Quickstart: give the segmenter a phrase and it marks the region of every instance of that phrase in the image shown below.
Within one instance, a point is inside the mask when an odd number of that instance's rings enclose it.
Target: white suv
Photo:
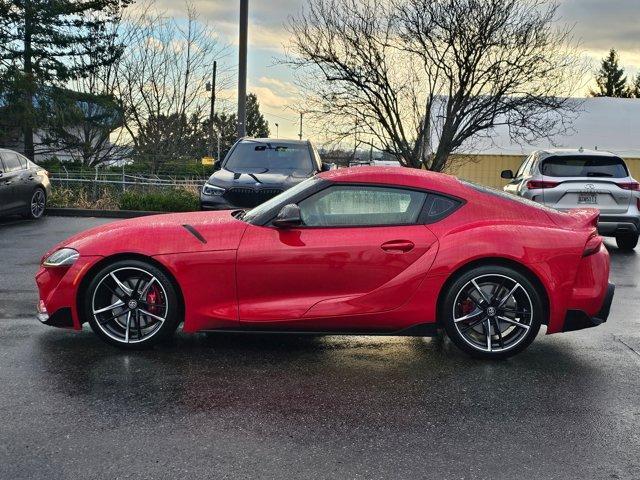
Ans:
[[[533,152],[523,163],[515,174],[510,170],[503,171],[500,177],[511,180],[503,189],[507,192],[521,196],[560,210],[587,207],[598,208],[601,213],[598,228],[600,235],[615,237],[619,248],[623,250],[633,250],[638,242],[640,231],[640,184],[630,176],[629,171],[624,161],[612,153],[579,149],[553,149]]]

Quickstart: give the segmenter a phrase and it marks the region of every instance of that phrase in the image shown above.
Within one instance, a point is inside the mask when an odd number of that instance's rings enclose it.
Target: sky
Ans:
[[[298,132],[298,114],[295,109],[299,101],[298,91],[293,82],[293,73],[290,68],[279,63],[283,58],[288,40],[285,24],[291,15],[296,15],[303,7],[306,0],[249,0],[249,27],[248,90],[257,94],[262,110],[270,124],[272,135],[276,134],[275,123],[279,124],[278,132],[280,137],[294,138]],[[630,78],[640,71],[640,0],[560,0],[559,21],[572,27],[574,35],[594,71],[598,68],[600,59],[612,48],[616,48]],[[221,43],[229,45],[228,57],[222,61],[231,72],[236,71],[239,4],[238,0],[191,0],[202,18],[215,32]],[[155,0],[158,8],[177,18],[185,16],[185,4],[179,0]],[[235,93],[232,88],[222,94],[235,102]],[[578,94],[586,94],[588,88]]]

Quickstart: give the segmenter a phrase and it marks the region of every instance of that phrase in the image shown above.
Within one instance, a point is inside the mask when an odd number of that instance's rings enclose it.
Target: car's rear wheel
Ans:
[[[617,245],[620,250],[631,251],[637,246],[639,238],[639,234],[633,234],[630,233],[626,234],[620,234],[615,236]]]
[[[505,358],[521,352],[535,339],[544,317],[544,304],[540,295],[536,288],[526,276],[510,267],[497,266],[481,266],[466,272],[455,279],[445,296],[440,313],[440,320],[452,342],[462,350],[475,357],[494,359]]]
[[[137,260],[121,260],[104,267],[91,279],[84,296],[84,316],[96,334],[110,344],[127,349],[139,349],[148,347],[168,338],[175,332],[180,320],[180,312],[177,292],[172,282],[164,272],[152,264]]]
[[[38,219],[42,217],[45,211],[46,207],[46,195],[44,189],[38,187],[33,191],[29,205],[28,210],[24,213],[24,217],[32,219]]]

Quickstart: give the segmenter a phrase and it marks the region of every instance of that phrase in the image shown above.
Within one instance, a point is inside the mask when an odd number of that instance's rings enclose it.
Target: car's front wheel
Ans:
[[[83,312],[85,318],[98,336],[110,344],[123,348],[132,349],[146,348],[170,337],[176,329],[180,321],[180,311],[176,289],[171,281],[163,271],[150,263],[133,259],[117,261],[104,267],[93,276],[86,290]]]
[[[630,233],[626,234],[621,234],[616,236],[616,241],[617,245],[620,250],[629,251],[633,250],[637,246],[639,238],[639,234],[633,234]]]
[[[452,342],[462,350],[475,357],[493,359],[509,357],[524,350],[536,337],[544,317],[544,304],[538,291],[526,276],[511,268],[497,265],[477,267],[457,277],[451,285],[441,305],[440,320]]]

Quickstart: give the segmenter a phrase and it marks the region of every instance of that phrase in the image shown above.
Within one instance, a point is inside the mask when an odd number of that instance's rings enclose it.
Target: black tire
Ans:
[[[449,287],[441,303],[439,319],[451,341],[459,348],[475,358],[490,359],[503,359],[514,355],[524,350],[535,338],[546,315],[544,303],[540,293],[531,281],[517,270],[504,266],[479,266],[458,276]],[[480,292],[475,286],[480,286]]]
[[[637,246],[639,238],[638,234],[627,233],[629,234],[621,234],[616,236],[616,242],[619,249],[625,251],[632,251]]]
[[[39,219],[43,216],[46,208],[46,201],[47,203],[46,193],[44,189],[40,187],[36,187],[32,193],[29,204],[23,216],[23,217],[34,220]]]
[[[82,320],[87,321],[95,333],[104,341],[119,348],[130,350],[145,349],[167,340],[172,337],[181,320],[181,310],[176,288],[170,278],[160,269],[150,263],[134,259],[125,259],[109,264],[94,274],[83,294],[81,301]],[[155,303],[148,303],[151,289],[158,291]],[[131,292],[128,292],[113,280],[112,274]],[[137,308],[132,309],[131,300],[136,300]],[[108,305],[109,310],[102,312],[101,306]],[[124,311],[115,319],[107,320],[112,316]],[[109,308],[119,302],[123,303],[115,308]],[[94,301],[96,305],[96,314],[94,314]],[[157,318],[165,318],[161,323]]]

